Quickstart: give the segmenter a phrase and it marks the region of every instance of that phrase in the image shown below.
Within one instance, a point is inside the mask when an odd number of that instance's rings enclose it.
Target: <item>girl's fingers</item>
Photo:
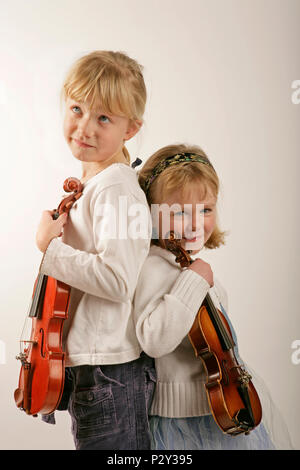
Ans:
[[[64,213],[62,214],[61,214],[57,220],[61,225],[62,226],[66,224],[68,216],[68,214]]]

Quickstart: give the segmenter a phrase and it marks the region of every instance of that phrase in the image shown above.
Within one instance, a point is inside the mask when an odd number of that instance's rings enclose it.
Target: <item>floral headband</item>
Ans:
[[[179,163],[186,162],[199,162],[209,166],[213,168],[212,164],[210,163],[208,159],[199,155],[192,153],[179,153],[181,154],[172,155],[161,161],[154,167],[151,174],[145,181],[143,185],[143,188],[147,196],[151,184],[158,175],[168,167]]]

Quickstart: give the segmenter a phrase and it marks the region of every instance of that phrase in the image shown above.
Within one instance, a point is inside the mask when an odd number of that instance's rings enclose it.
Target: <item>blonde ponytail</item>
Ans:
[[[127,162],[128,162],[129,166],[130,164],[130,155],[126,147],[124,146],[126,145],[124,145],[122,150]]]

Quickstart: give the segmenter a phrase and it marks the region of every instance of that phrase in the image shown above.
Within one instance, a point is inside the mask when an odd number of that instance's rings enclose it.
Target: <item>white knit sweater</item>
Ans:
[[[157,384],[150,414],[165,417],[188,417],[205,415],[210,413],[205,387],[206,375],[200,358],[196,358],[191,344],[187,336],[200,306],[208,291],[216,307],[220,308],[219,302],[227,310],[227,298],[226,293],[218,281],[214,277],[214,285],[211,289],[206,280],[192,270],[181,270],[172,253],[157,246],[153,245],[140,274],[134,300],[134,317],[136,325],[137,336],[143,350],[154,359],[157,373]]]
[[[64,321],[63,342],[66,353],[66,366],[113,364],[124,363],[138,358],[142,350],[137,340],[132,314],[132,301],[139,273],[149,251],[151,232],[151,222],[150,213],[144,193],[139,186],[135,170],[124,164],[114,163],[86,182],[81,196],[71,209],[62,240],[58,238],[53,239],[47,249],[41,267],[41,272],[72,286],[68,320]],[[143,224],[148,236],[135,239],[131,236],[119,239],[119,234],[124,235],[124,227],[132,228],[135,221],[142,219],[141,214],[130,213],[130,208],[143,208],[144,217]],[[109,237],[109,229],[114,229],[114,218],[109,217],[115,209],[116,239]],[[121,196],[122,211],[118,211]],[[108,208],[108,212],[103,212],[103,208]],[[126,212],[124,203],[128,203]]]

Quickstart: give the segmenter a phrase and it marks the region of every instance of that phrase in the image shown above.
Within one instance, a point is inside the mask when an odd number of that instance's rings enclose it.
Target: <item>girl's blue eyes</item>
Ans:
[[[184,214],[184,211],[179,211],[173,214],[176,216],[180,216]]]
[[[102,114],[99,118],[99,121],[105,123],[110,122],[110,120],[107,116],[103,115]],[[76,106],[74,106],[71,108],[74,113],[76,114],[80,114],[81,110],[80,107]]]
[[[99,118],[99,119],[101,122],[105,122],[105,123],[110,121],[108,117],[104,115],[101,115]]]
[[[208,208],[206,208],[200,211],[201,214],[206,214],[212,211],[212,209]],[[180,216],[184,215],[184,211],[179,211],[173,214],[176,216]]]

